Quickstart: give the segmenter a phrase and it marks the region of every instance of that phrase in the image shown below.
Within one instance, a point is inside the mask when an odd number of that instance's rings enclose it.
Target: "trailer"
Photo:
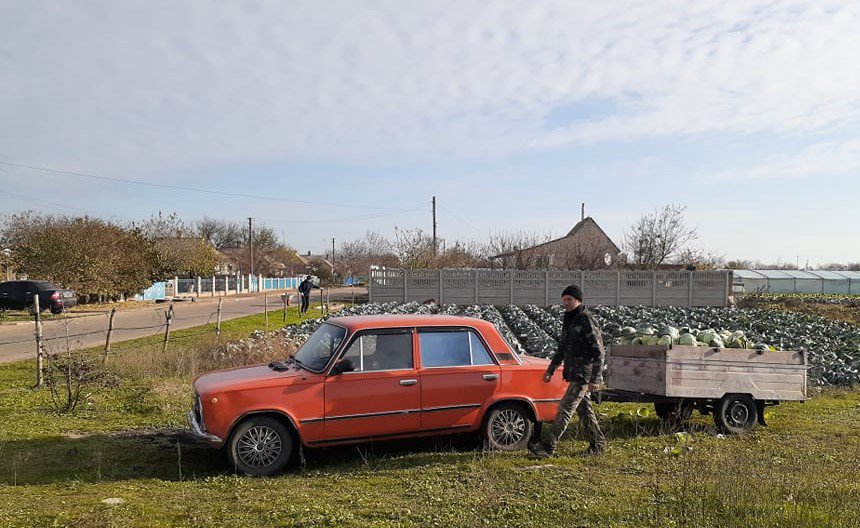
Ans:
[[[732,349],[675,345],[657,346],[627,345],[611,345],[607,354],[606,388],[594,395],[595,401],[638,402],[653,403],[657,415],[666,422],[677,424],[690,419],[693,410],[712,415],[718,429],[725,434],[740,434],[751,430],[756,424],[765,425],[764,408],[785,401],[806,401],[807,363],[804,352],[749,349]]]

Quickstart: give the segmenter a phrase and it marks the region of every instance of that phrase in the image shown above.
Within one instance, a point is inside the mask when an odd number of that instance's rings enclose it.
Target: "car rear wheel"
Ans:
[[[251,476],[266,476],[273,475],[281,471],[288,463],[293,452],[294,444],[294,438],[289,428],[280,421],[269,417],[251,417],[240,424],[231,436],[228,451],[230,462],[236,470]]]
[[[519,404],[507,403],[493,408],[488,415],[484,425],[484,435],[488,448],[503,451],[514,451],[524,449],[531,437],[534,427],[534,422],[524,406]]]

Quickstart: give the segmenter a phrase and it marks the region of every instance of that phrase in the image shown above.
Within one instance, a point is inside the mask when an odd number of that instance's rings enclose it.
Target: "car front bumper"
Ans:
[[[223,440],[217,436],[205,432],[198,421],[197,416],[194,410],[190,410],[187,414],[187,419],[194,435],[196,437],[216,447],[219,447],[223,445]]]

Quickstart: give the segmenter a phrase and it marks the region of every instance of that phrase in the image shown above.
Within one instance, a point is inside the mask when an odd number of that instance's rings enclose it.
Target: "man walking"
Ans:
[[[307,312],[309,306],[310,294],[312,288],[322,289],[320,287],[314,284],[312,280],[310,275],[307,275],[305,279],[299,284],[298,290],[301,296],[301,301],[300,314],[303,314]]]
[[[565,309],[562,334],[559,345],[543,378],[544,382],[549,383],[553,374],[563,360],[563,378],[569,385],[558,407],[557,414],[548,431],[547,438],[541,441],[539,437],[534,438],[528,445],[529,450],[537,457],[542,458],[552,455],[560,438],[567,427],[575,410],[584,426],[589,442],[589,449],[582,455],[591,455],[602,454],[606,448],[606,443],[591,405],[589,393],[595,391],[602,382],[602,371],[604,356],[604,349],[601,332],[595,319],[582,303],[583,296],[580,287],[576,285],[570,285],[562,291],[562,303]]]

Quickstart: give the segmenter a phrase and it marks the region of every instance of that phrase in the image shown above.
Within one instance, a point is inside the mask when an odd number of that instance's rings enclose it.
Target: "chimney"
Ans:
[[[584,220],[585,218],[585,203],[583,202],[581,206],[581,220]]]

